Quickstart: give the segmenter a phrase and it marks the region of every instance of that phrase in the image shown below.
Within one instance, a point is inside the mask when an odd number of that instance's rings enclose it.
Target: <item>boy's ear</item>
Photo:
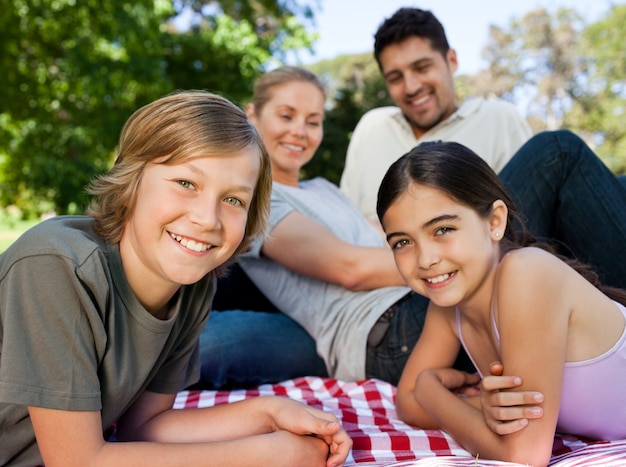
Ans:
[[[254,104],[252,103],[248,103],[245,107],[245,111],[247,118],[251,121],[253,120],[254,116]]]
[[[499,240],[503,238],[507,226],[508,214],[508,208],[506,204],[501,200],[497,200],[493,202],[492,208],[492,212],[490,218],[490,228],[492,237],[496,240]]]

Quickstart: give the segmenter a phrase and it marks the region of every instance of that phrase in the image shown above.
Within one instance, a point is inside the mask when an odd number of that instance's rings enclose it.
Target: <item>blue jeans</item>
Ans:
[[[529,228],[535,235],[553,239],[562,244],[565,251],[594,266],[605,284],[626,288],[626,178],[614,176],[581,139],[569,131],[543,132],[530,139],[516,154],[499,175],[513,197]],[[314,340],[291,319],[280,313],[228,311],[223,313],[213,312],[201,338],[202,372],[203,384],[212,387],[228,385],[249,385],[308,375],[322,375],[326,371],[315,349]],[[376,349],[368,349],[366,370],[367,376],[396,381],[408,356],[408,341],[416,342],[421,331],[427,300],[416,297],[400,306],[402,311],[392,323],[386,336]],[[245,279],[237,278],[235,302],[248,294],[241,288]],[[394,350],[392,342],[401,339],[399,351]],[[229,300],[222,300],[223,309],[228,309]]]
[[[306,331],[290,318],[280,312],[269,312],[230,310],[228,311],[212,311],[200,338],[201,380],[193,387],[208,389],[246,387],[281,381],[301,376],[327,376],[325,364],[316,352],[315,342]]]
[[[527,227],[536,236],[556,241],[561,247],[561,253],[574,257],[593,266],[605,285],[626,288],[626,178],[615,176],[578,136],[566,130],[540,133],[532,138],[520,149],[499,174],[524,217]]]

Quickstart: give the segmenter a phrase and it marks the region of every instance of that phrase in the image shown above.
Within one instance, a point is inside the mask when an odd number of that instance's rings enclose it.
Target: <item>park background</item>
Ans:
[[[176,89],[207,89],[225,96],[242,106],[250,99],[253,81],[266,70],[283,64],[302,65],[317,73],[329,88],[324,142],[302,177],[323,176],[338,183],[350,135],[360,116],[370,108],[392,104],[371,53],[373,34],[381,21],[402,5],[430,9],[444,24],[452,47],[458,50],[460,65],[456,80],[459,101],[472,96],[498,97],[514,102],[536,132],[547,129],[569,128],[584,138],[616,174],[626,173],[626,1],[576,0],[521,2],[444,0],[416,2],[365,2],[353,0],[118,0],[11,0],[0,9],[0,252],[23,230],[51,214],[82,213],[88,201],[83,188],[96,175],[108,169],[114,161],[116,144],[122,125],[135,109]]]

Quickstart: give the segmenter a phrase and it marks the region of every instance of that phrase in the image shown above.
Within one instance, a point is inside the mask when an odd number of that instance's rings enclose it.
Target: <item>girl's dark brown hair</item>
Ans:
[[[560,258],[595,286],[612,299],[626,305],[626,290],[602,285],[597,274],[589,265],[575,259],[558,254],[555,248],[547,242],[536,239],[526,227],[511,197],[497,175],[482,158],[468,148],[458,143],[437,141],[420,144],[399,159],[390,167],[383,180],[379,189],[377,203],[377,214],[381,224],[384,215],[392,203],[414,183],[432,187],[442,191],[460,203],[474,210],[480,216],[486,219],[490,214],[494,201],[501,200],[507,205],[508,211],[507,225],[501,245],[502,256],[508,251],[522,247],[535,246],[543,249]]]

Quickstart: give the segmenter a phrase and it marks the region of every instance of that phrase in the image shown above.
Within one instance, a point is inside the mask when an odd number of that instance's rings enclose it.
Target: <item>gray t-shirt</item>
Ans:
[[[411,290],[405,287],[385,287],[369,291],[355,292],[336,284],[325,282],[299,274],[261,255],[261,242],[256,242],[251,251],[238,259],[240,265],[256,285],[277,308],[300,324],[316,341],[318,353],[325,361],[330,375],[341,380],[351,381],[365,379],[365,366],[367,337],[372,327],[385,310]],[[297,211],[323,225],[343,241],[356,245],[369,247],[385,245],[380,234],[357,210],[335,185],[321,178],[301,182],[298,188],[277,183],[273,185],[269,227],[270,233],[283,218],[292,211]]]
[[[158,320],[138,302],[124,276],[118,245],[105,244],[92,230],[93,219],[82,216],[55,217],[36,226],[25,234],[0,256],[0,465],[35,465],[41,462],[27,408],[31,406],[80,411],[101,410],[103,431],[112,425],[145,389],[161,393],[175,393],[199,379],[198,337],[205,325],[215,287],[214,278],[209,275],[195,285],[182,287],[173,299],[168,320]]]

